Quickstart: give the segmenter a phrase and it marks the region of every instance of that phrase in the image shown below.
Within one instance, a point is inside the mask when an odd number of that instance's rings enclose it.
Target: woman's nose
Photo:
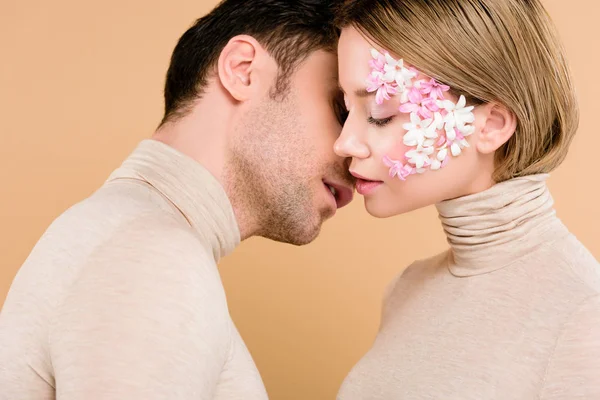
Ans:
[[[361,136],[355,134],[351,131],[347,121],[343,128],[341,133],[334,145],[334,152],[339,156],[345,158],[357,158],[362,159],[370,157],[370,151],[368,145],[359,137]]]

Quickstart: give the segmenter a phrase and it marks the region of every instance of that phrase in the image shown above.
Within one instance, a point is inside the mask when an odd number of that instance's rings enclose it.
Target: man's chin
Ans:
[[[299,247],[307,245],[313,242],[319,236],[317,235],[316,235],[311,238],[305,239],[303,239],[297,238],[293,240],[289,240],[280,243],[284,243]]]
[[[333,212],[330,210],[323,210],[319,215],[318,220],[315,224],[311,226],[307,226],[303,229],[299,229],[293,237],[293,239],[286,242],[286,243],[298,246],[309,244],[316,240],[320,234],[323,223],[324,223],[330,219],[335,215],[335,209]]]
[[[279,227],[275,230],[266,231],[265,233],[261,235],[262,237],[282,243],[284,243],[296,246],[301,246],[309,244],[315,240],[316,240],[320,233],[322,224],[328,218],[320,218],[318,222],[309,225],[307,220],[293,224],[289,223],[290,227],[289,229],[283,230]],[[287,224],[281,224],[285,226]]]

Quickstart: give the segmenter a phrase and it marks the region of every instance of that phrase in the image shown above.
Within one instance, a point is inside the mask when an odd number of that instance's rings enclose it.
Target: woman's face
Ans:
[[[470,147],[463,148],[460,155],[449,156],[443,167],[437,170],[426,169],[424,173],[415,173],[402,180],[397,176],[391,178],[389,160],[401,160],[403,164],[410,164],[404,155],[415,146],[408,146],[404,137],[407,132],[404,125],[411,122],[410,114],[399,111],[402,96],[392,95],[390,99],[378,104],[375,92],[366,93],[367,79],[372,71],[370,63],[372,59],[371,49],[375,48],[381,53],[386,51],[368,41],[354,28],[350,27],[343,29],[338,47],[339,81],[345,96],[345,103],[349,114],[340,136],[335,144],[335,151],[339,156],[352,158],[350,172],[359,179],[356,189],[364,196],[366,210],[375,217],[386,217],[403,213],[446,200],[477,192],[492,185],[493,164],[488,155],[479,154],[476,149],[477,138],[485,119],[476,107],[474,111],[473,133],[466,138]],[[456,103],[459,99],[444,92],[444,98]],[[416,80],[429,78],[417,72]],[[431,155],[433,161],[436,157],[437,152]],[[388,163],[383,163],[387,156]]]

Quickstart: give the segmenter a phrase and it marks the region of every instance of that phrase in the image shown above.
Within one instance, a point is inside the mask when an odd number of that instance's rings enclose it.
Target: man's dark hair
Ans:
[[[165,113],[162,123],[175,119],[185,114],[193,101],[201,97],[221,52],[231,38],[243,34],[251,36],[261,44],[278,63],[279,71],[275,86],[271,92],[272,96],[285,96],[289,85],[289,77],[296,67],[314,51],[319,50],[335,51],[339,34],[333,23],[336,1],[327,0],[224,0],[207,15],[199,19],[183,34],[174,50],[167,74],[164,92],[165,102]]]

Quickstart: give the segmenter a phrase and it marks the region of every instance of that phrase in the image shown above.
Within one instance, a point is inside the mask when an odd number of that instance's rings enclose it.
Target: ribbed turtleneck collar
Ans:
[[[153,140],[144,140],[124,162],[108,179],[112,180],[126,178],[142,180],[152,186],[172,203],[186,219],[197,234],[211,246],[216,261],[233,251],[240,241],[240,234],[236,219],[230,202],[223,188],[216,178],[197,162],[164,143]]]
[[[497,184],[486,191],[440,203],[436,206],[451,248],[451,256],[449,260],[449,269],[455,276],[469,276],[482,274],[502,268],[551,240],[568,235],[568,231],[556,216],[553,207],[553,201],[546,184],[547,174],[541,174],[513,179]]]

